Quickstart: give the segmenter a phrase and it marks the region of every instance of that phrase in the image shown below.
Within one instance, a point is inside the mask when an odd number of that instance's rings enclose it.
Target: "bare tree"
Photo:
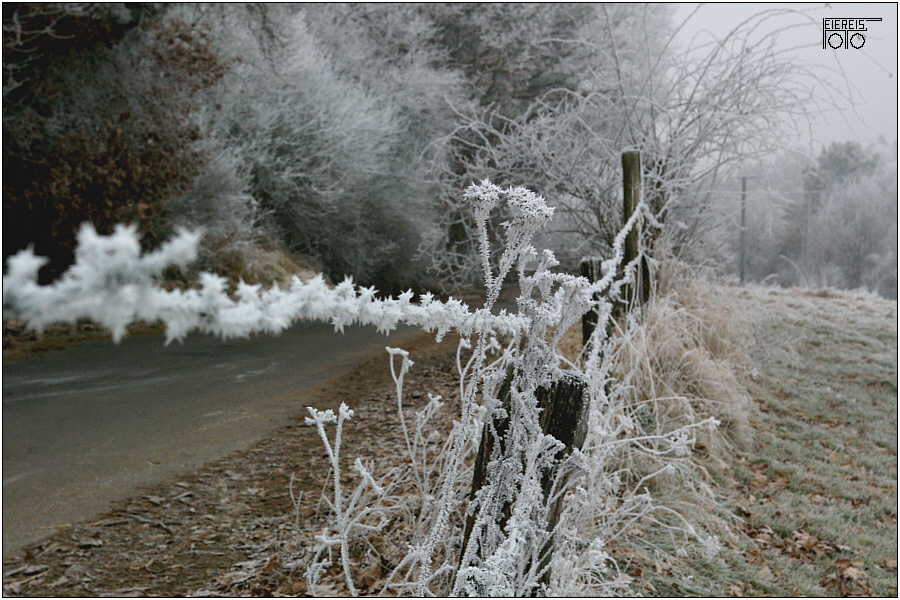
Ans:
[[[677,49],[674,39],[681,26],[673,26],[652,6],[617,5],[600,7],[597,20],[569,43],[579,45],[589,59],[590,75],[575,90],[561,89],[546,92],[520,117],[508,118],[495,111],[461,113],[464,122],[453,134],[455,144],[467,149],[454,169],[438,174],[445,188],[443,202],[455,197],[448,192],[471,179],[488,178],[498,184],[531,184],[559,209],[555,233],[561,237],[555,249],[560,260],[576,260],[586,253],[607,254],[611,237],[621,224],[619,194],[619,154],[625,149],[638,149],[643,153],[644,189],[650,210],[646,217],[656,225],[671,224],[666,233],[674,249],[684,256],[703,241],[719,219],[711,210],[710,191],[725,169],[770,154],[782,145],[786,134],[799,131],[817,110],[816,77],[820,75],[774,43],[779,34],[808,20],[802,13],[780,10],[764,11],[737,26],[723,37]],[[453,269],[470,267],[464,247],[471,242],[465,218],[452,204],[439,212],[446,217],[442,231],[435,232],[424,252],[447,255],[434,271],[458,283],[471,278],[471,271],[452,275]],[[796,16],[793,25],[775,28],[770,21],[787,14]]]

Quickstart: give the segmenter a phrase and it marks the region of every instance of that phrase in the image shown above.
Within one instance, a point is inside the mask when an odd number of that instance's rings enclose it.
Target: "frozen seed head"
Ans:
[[[472,184],[466,189],[463,195],[466,200],[470,201],[477,212],[482,213],[488,213],[499,201],[500,195],[502,191],[499,187],[491,183],[488,179],[484,179],[480,185]]]
[[[536,227],[544,226],[552,217],[554,213],[554,208],[548,206],[543,197],[523,187],[510,187],[506,192],[508,205],[515,218],[521,219]]]

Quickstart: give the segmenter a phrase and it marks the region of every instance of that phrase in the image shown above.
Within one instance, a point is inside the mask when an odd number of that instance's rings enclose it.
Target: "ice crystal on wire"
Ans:
[[[240,283],[233,298],[224,279],[209,272],[199,275],[199,289],[165,290],[159,286],[158,277],[167,265],[184,265],[195,258],[200,233],[182,230],[170,241],[155,251],[141,255],[135,228],[119,226],[111,236],[100,236],[89,224],[80,233],[75,263],[54,283],[42,286],[37,283],[37,273],[46,260],[36,256],[29,248],[7,259],[7,273],[3,279],[3,305],[5,314],[21,318],[31,327],[39,330],[53,322],[73,322],[81,318],[89,318],[110,329],[118,342],[124,335],[128,324],[138,320],[161,320],[166,326],[167,341],[179,340],[192,331],[219,335],[225,338],[244,337],[257,332],[277,334],[299,320],[329,321],[339,333],[349,324],[375,325],[382,334],[392,331],[401,323],[421,327],[441,338],[453,328],[468,336],[476,330],[490,330],[497,334],[510,334],[527,326],[526,321],[517,315],[494,315],[487,311],[470,311],[466,305],[454,299],[442,303],[426,293],[419,304],[412,303],[412,291],[405,292],[397,299],[379,299],[374,288],[357,288],[349,277],[331,290],[320,276],[306,282],[294,276],[286,290],[276,286],[270,289]]]

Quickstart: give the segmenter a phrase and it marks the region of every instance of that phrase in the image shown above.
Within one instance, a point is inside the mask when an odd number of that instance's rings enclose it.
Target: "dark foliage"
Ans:
[[[75,15],[69,7],[21,5],[14,9],[4,6],[4,65],[8,84],[12,74],[27,75],[26,82],[5,93],[3,168],[7,175],[3,180],[4,258],[30,244],[52,260],[42,272],[43,280],[51,280],[72,262],[76,231],[82,222],[92,221],[100,232],[109,232],[116,223],[138,222],[145,247],[151,247],[169,235],[166,201],[174,193],[185,190],[202,165],[203,156],[190,145],[202,136],[197,126],[190,121],[194,93],[218,82],[227,68],[211,49],[207,33],[177,20],[140,22],[151,10],[130,7],[128,21],[110,11],[83,9]],[[25,21],[28,32],[42,28],[44,32],[14,39],[13,24]]]

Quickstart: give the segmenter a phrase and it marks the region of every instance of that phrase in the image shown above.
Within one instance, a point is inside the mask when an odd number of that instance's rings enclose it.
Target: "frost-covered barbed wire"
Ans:
[[[320,276],[306,282],[294,276],[289,287],[264,289],[258,285],[238,284],[233,298],[224,279],[211,273],[200,274],[200,289],[166,290],[159,285],[159,277],[169,266],[185,266],[196,258],[200,233],[183,230],[157,250],[141,255],[135,226],[118,226],[110,236],[101,236],[87,223],[80,229],[74,264],[52,285],[38,285],[38,271],[47,261],[28,248],[9,258],[3,282],[3,315],[20,318],[37,331],[54,322],[73,322],[86,317],[110,329],[116,342],[125,335],[127,325],[138,320],[162,320],[166,327],[167,342],[179,340],[192,331],[232,338],[258,333],[278,334],[296,321],[311,320],[331,322],[339,332],[347,325],[375,325],[385,335],[403,323],[437,333],[438,340],[452,329],[467,337],[477,331],[490,331],[499,336],[528,329],[528,319],[502,311],[495,315],[487,309],[470,310],[466,304],[452,298],[443,302],[426,293],[414,304],[411,290],[400,294],[398,298],[378,299],[374,288],[359,288],[349,278],[331,289]]]

